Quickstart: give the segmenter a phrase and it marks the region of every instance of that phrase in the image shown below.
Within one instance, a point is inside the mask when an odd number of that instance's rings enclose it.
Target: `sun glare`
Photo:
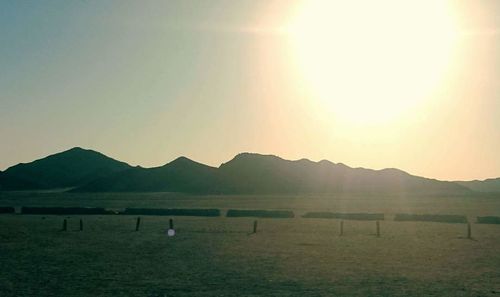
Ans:
[[[288,29],[300,69],[314,97],[338,119],[350,122],[365,123],[375,123],[392,121],[424,103],[430,94],[441,81],[447,69],[453,52],[456,33],[450,7],[443,1],[305,1],[298,9]]]

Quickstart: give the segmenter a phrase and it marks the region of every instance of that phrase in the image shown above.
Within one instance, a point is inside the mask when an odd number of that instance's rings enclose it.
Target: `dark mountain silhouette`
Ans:
[[[97,179],[84,186],[73,190],[79,192],[158,192],[162,191],[175,192],[202,193],[208,192],[216,183],[216,173],[217,169],[191,160],[185,157],[180,157],[175,160],[161,167],[147,168],[135,167],[103,178]]]
[[[131,168],[128,164],[115,160],[95,151],[76,147],[69,150],[46,157],[26,164],[22,163],[11,167],[0,174],[0,189],[7,190],[53,189],[54,188],[63,188],[81,186],[86,184],[91,181],[126,169]]]
[[[315,162],[305,159],[294,161],[285,160],[275,156],[244,153],[238,155],[232,160],[220,166],[219,172],[222,183],[221,188],[228,193],[313,193],[370,192],[402,192],[453,193],[468,192],[469,190],[459,185],[449,182],[440,181],[414,176],[397,169],[374,170],[361,168],[352,168],[340,163],[336,164],[326,160]]]
[[[207,194],[289,194],[322,193],[350,193],[355,192],[372,193],[430,193],[459,194],[473,192],[468,188],[457,183],[441,181],[414,176],[397,169],[374,170],[362,168],[352,168],[341,163],[333,163],[326,160],[315,162],[305,159],[295,161],[285,160],[276,156],[247,153],[240,154],[218,168],[212,167],[181,157],[163,166],[152,168],[132,167],[125,163],[117,161],[97,152],[80,148],[75,148],[25,164],[16,165],[0,173],[0,190],[26,190],[64,188],[72,187],[75,192],[158,192],[162,191]]]
[[[244,153],[238,155],[233,159],[217,168],[207,166],[182,157],[163,166],[149,169],[136,167],[101,178],[95,180],[86,185],[73,190],[80,192],[141,192],[164,191],[212,194],[280,194],[366,192],[388,193],[403,192],[434,193],[467,193],[471,191],[467,188],[457,184],[414,176],[397,169],[374,170],[361,168],[352,168],[342,164],[336,164],[326,160],[315,162],[305,159],[294,161],[285,160],[276,156]]]
[[[455,183],[459,184],[468,188],[474,191],[481,192],[500,193],[500,178],[491,178],[489,179],[484,180],[462,181],[456,181]]]
[[[20,190],[18,189],[27,190],[31,190],[38,189],[41,187],[36,183],[30,182],[17,177],[8,175],[3,172],[0,172],[0,190]]]

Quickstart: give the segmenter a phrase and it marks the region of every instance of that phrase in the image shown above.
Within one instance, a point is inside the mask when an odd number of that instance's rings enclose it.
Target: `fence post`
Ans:
[[[84,220],[80,219],[80,231],[83,231],[83,221]]]
[[[64,218],[63,223],[62,231],[67,231],[67,220],[65,219]]]
[[[257,223],[258,225],[257,220],[255,220],[253,226],[253,232],[254,234],[257,233]]]
[[[380,237],[380,223],[377,219],[376,224],[376,231],[377,237]]]
[[[136,227],[135,231],[139,231],[139,230],[141,219],[140,217],[137,217],[136,223]]]
[[[471,226],[470,222],[467,222],[467,238],[470,239],[471,239]]]
[[[342,219],[340,222],[340,236],[344,235],[343,234],[344,225],[344,221]]]

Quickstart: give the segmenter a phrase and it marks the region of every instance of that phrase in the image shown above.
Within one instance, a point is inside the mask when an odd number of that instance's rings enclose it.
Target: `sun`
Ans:
[[[308,0],[300,5],[288,28],[289,33],[300,71],[314,97],[337,118],[346,121],[362,123],[374,123],[391,121],[406,114],[425,102],[431,93],[441,82],[448,69],[456,41],[456,30],[449,4],[443,1],[415,1],[393,0],[363,1],[320,1]]]

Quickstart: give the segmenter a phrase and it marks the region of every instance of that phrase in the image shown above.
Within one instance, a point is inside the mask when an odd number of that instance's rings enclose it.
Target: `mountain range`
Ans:
[[[242,153],[218,167],[207,166],[184,157],[180,157],[162,166],[152,168],[132,167],[126,163],[115,160],[95,151],[76,147],[29,163],[15,165],[0,173],[0,190],[36,190],[65,188],[72,192],[175,192],[205,194],[295,194],[318,193],[421,193],[444,194],[465,194],[475,192],[500,192],[500,179],[482,181],[459,182],[441,181],[412,175],[398,169],[388,169],[376,170],[361,168],[352,168],[341,163],[335,163],[325,160],[315,162],[305,159],[295,161],[285,160],[276,156],[251,153]]]

